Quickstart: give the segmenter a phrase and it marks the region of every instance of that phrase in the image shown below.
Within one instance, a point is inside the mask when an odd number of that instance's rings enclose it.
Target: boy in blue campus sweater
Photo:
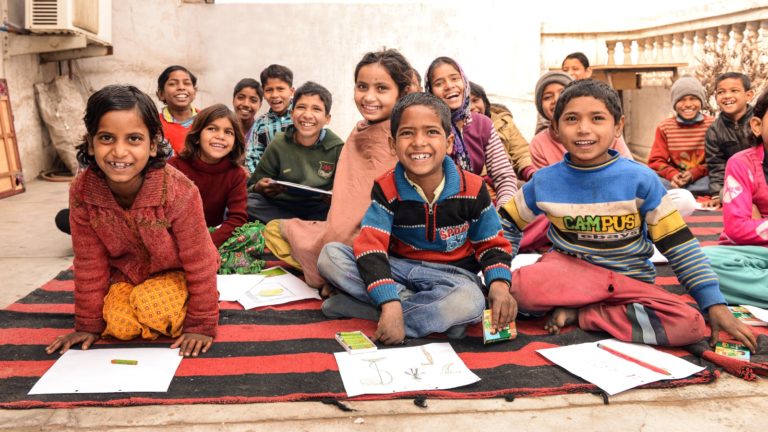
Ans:
[[[509,290],[511,252],[509,243],[502,235],[500,222],[482,178],[458,168],[446,154],[450,153],[454,137],[451,133],[450,110],[440,99],[425,93],[415,93],[406,96],[397,103],[391,114],[392,145],[399,159],[396,167],[375,181],[372,193],[373,201],[362,221],[361,231],[352,248],[340,243],[331,243],[325,246],[318,261],[318,268],[322,276],[343,293],[327,299],[322,311],[334,316],[377,317],[377,313],[361,314],[346,306],[354,303],[374,306],[381,310],[374,338],[386,344],[400,343],[407,337],[422,337],[433,333],[446,332],[449,337],[462,337],[467,324],[479,322],[485,305],[484,291],[488,293],[494,331],[508,325],[516,315],[516,303]],[[481,268],[488,287],[487,292],[477,274]],[[357,301],[342,301],[348,295]]]
[[[655,173],[643,165],[619,156],[617,152],[609,149],[613,140],[621,135],[624,122],[617,93],[605,84],[595,80],[580,80],[572,83],[562,92],[555,108],[552,123],[568,152],[563,161],[538,171],[516,196],[503,207],[502,216],[511,221],[516,229],[521,230],[539,214],[545,214],[550,222],[548,236],[554,247],[535,264],[517,269],[512,276],[511,291],[522,311],[538,314],[552,313],[545,327],[551,333],[558,333],[565,325],[576,324],[584,330],[602,330],[621,340],[650,344],[676,346],[694,343],[705,337],[706,327],[701,313],[677,296],[654,284],[655,269],[650,261],[654,243],[668,260],[680,282],[694,298],[702,312],[708,313],[712,329],[711,344],[717,342],[719,330],[724,330],[754,351],[756,340],[750,329],[734,318],[726,306],[717,279],[699,245],[673,204]]]

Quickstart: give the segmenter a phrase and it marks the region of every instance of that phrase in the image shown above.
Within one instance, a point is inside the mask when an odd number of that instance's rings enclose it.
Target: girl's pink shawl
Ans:
[[[390,135],[390,122],[386,121],[370,125],[361,120],[356,126],[348,138],[340,155],[334,181],[332,201],[327,221],[304,221],[299,219],[281,220],[280,225],[281,235],[290,245],[292,250],[291,254],[301,265],[307,282],[310,286],[321,287],[325,282],[317,271],[317,262],[322,247],[329,242],[340,242],[351,245],[359,230],[362,219],[371,202],[371,192],[374,180],[395,166],[397,159],[388,142]]]

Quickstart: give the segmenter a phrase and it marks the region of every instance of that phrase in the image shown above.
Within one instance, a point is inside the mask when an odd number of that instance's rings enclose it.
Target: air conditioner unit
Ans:
[[[33,33],[48,34],[83,34],[89,38],[106,45],[111,43],[111,28],[112,0],[25,0],[25,27]]]

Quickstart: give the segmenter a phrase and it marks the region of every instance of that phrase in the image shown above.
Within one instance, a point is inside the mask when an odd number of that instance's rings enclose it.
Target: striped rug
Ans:
[[[222,303],[219,334],[212,349],[201,358],[183,359],[167,393],[41,395],[28,397],[27,393],[37,380],[55,361],[56,355],[46,355],[43,348],[57,336],[71,331],[73,327],[73,291],[72,270],[66,270],[42,287],[0,312],[0,408],[20,408],[208,403],[242,403],[310,400],[345,400],[346,396],[333,354],[341,349],[332,336],[339,331],[361,330],[370,335],[375,329],[375,323],[359,320],[327,320],[320,311],[320,302],[314,300],[244,311],[236,303]],[[362,396],[354,400],[425,397],[436,398],[478,398],[538,396],[568,393],[599,392],[597,388],[553,365],[534,351],[538,349],[592,341],[607,337],[606,334],[585,332],[571,327],[555,337],[543,332],[543,319],[518,321],[519,338],[510,342],[484,346],[479,325],[469,328],[467,339],[450,342],[465,364],[482,379],[477,383],[453,390]],[[716,242],[721,223],[719,213],[699,212],[689,218],[691,228],[704,245]],[[713,381],[718,373],[711,363],[705,362],[681,349],[665,349],[669,352],[707,366],[706,370],[688,379],[655,383],[647,387],[672,387]],[[168,346],[170,339],[151,342],[118,343],[112,340],[101,340],[92,348]],[[660,266],[658,282],[675,293],[681,289],[668,266]],[[410,341],[408,345],[415,346],[445,339],[437,337]]]

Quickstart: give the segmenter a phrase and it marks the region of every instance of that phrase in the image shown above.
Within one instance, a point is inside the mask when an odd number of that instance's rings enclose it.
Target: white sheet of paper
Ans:
[[[470,371],[458,356],[449,343],[433,343],[417,347],[387,348],[364,354],[351,354],[345,351],[334,353],[345,389],[349,397],[365,394],[384,394],[400,392],[455,388],[476,382],[481,379]]]
[[[533,264],[538,261],[542,254],[530,253],[525,254],[517,254],[514,258],[511,263],[511,270],[513,271],[519,268],[524,266]]]
[[[217,288],[219,292],[219,301],[236,301],[244,295],[247,291],[261,282],[265,279],[265,276],[259,275],[244,275],[234,274],[232,275],[217,275]]]
[[[695,210],[714,211],[720,210],[718,208],[704,207],[702,203],[697,201],[695,204]]]
[[[247,310],[257,307],[287,303],[295,301],[314,298],[315,299],[321,299],[318,290],[309,286],[297,277],[283,270],[281,274],[266,277],[263,281],[253,287],[236,300]],[[272,269],[272,273],[278,273],[276,269]]]
[[[754,317],[762,321],[767,322],[768,322],[768,310],[763,309],[755,306],[747,305],[740,305],[749,311]]]
[[[179,349],[159,348],[138,348],[104,349],[92,348],[88,350],[70,350],[63,354],[54,364],[37,382],[30,391],[28,395],[46,394],[101,393],[153,392],[167,392],[172,379],[182,359],[179,355]],[[137,360],[137,365],[111,364],[112,359]]]
[[[657,350],[649,346],[622,342],[615,339],[607,339],[596,342],[536,350],[542,355],[552,362],[587,381],[596,385],[611,395],[645,384],[667,379],[679,379],[687,377],[704,369],[678,357]],[[667,376],[621,358],[598,347],[598,343],[603,344],[644,362],[667,370],[671,375]]]

